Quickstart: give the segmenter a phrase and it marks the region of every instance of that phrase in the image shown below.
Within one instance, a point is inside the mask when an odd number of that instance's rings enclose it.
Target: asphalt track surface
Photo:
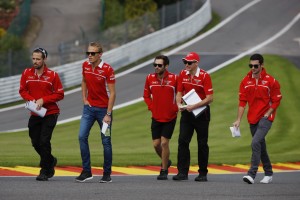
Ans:
[[[223,175],[208,175],[208,182],[194,182],[195,175],[190,175],[188,181],[175,181],[171,180],[161,181],[157,181],[155,176],[112,176],[113,183],[99,183],[100,177],[94,177],[91,181],[83,183],[78,183],[74,181],[74,177],[55,177],[46,182],[39,182],[34,180],[34,177],[0,177],[0,200],[28,199],[33,200],[48,200],[52,199],[63,200],[97,199],[106,200],[157,200],[159,199],[166,200],[170,199],[175,200],[181,200],[185,199],[192,200],[300,200],[300,172],[292,173],[277,173],[274,177],[274,182],[270,184],[262,184],[256,183],[251,185],[242,182],[242,174]],[[263,177],[263,174],[257,174],[257,183]]]
[[[274,173],[274,183],[265,185],[261,184],[248,185],[242,182],[242,174],[219,175],[209,174],[207,183],[200,183],[193,181],[195,175],[190,175],[188,181],[176,182],[171,180],[165,181],[157,181],[155,176],[113,176],[113,183],[103,184],[98,183],[100,177],[96,177],[90,182],[81,184],[74,182],[74,177],[55,177],[47,182],[36,182],[33,177],[0,177],[0,199],[6,200],[11,199],[99,199],[191,199],[265,199],[269,200],[284,199],[300,200],[300,172],[283,173]],[[300,5],[299,0],[261,0],[242,12],[219,29],[206,37],[169,55],[171,62],[170,71],[177,73],[182,69],[181,59],[188,51],[197,51],[201,56],[200,67],[207,70],[219,65],[228,60],[264,42],[280,31],[300,13]],[[146,74],[154,72],[149,62],[145,67],[121,77],[117,78],[117,98],[116,105],[141,97]],[[294,39],[300,36],[300,23],[298,19],[289,30],[272,42],[256,50],[256,52],[277,54],[285,56],[299,64],[299,44]],[[7,111],[1,112],[0,121],[0,131],[17,129],[26,127],[28,117],[24,114],[24,110],[18,108]],[[82,106],[80,91],[66,96],[60,105],[62,111],[60,120],[81,115]],[[255,1],[237,0],[222,1],[218,0],[212,0],[213,8],[221,13],[222,18],[226,18],[250,2]],[[262,178],[263,174],[258,174],[257,182]]]

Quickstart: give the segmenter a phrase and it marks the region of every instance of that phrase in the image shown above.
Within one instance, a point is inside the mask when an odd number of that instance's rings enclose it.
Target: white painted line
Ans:
[[[293,19],[293,20],[289,22],[286,26],[274,35],[265,41],[258,45],[246,51],[231,59],[211,69],[206,72],[211,73],[212,73],[230,64],[255,51],[267,45],[272,42],[285,33],[300,19],[300,13],[298,13]]]
[[[248,9],[252,6],[261,1],[262,0],[254,0],[243,7],[241,8],[233,14],[231,15],[213,28],[201,35],[182,45],[170,51],[165,53],[166,56],[169,56],[195,43],[213,33],[231,21],[240,14]],[[117,78],[125,75],[132,72],[144,67],[145,67],[145,65],[151,64],[153,61],[153,59],[151,59],[130,69],[116,75]]]
[[[272,42],[285,33],[300,19],[300,13],[298,13],[293,19],[290,23],[289,23],[282,29],[277,33],[267,40],[260,44],[248,50],[229,60],[207,71],[208,73],[212,73],[218,70],[223,68],[228,65],[249,54],[263,47]],[[143,98],[139,98],[134,100],[115,106],[114,110],[115,109],[118,109],[126,106],[131,105],[138,102],[143,101]],[[59,121],[58,120],[58,124],[61,124],[69,122],[80,119],[81,117],[82,116],[79,116],[68,119]],[[25,130],[28,128],[24,129],[20,129],[10,130],[2,132],[1,133],[11,132],[15,132]]]
[[[224,20],[216,26],[210,30],[201,35],[186,43],[166,53],[167,56],[173,54],[186,47],[200,40],[213,33],[228,23],[240,14],[251,7],[252,6],[261,1],[262,0],[254,0],[246,5]],[[147,65],[152,63],[153,62],[152,58],[151,60],[145,61],[145,62],[134,67],[123,72],[116,74],[116,78],[121,77],[127,74],[137,70],[146,66]],[[1,109],[0,108],[0,112],[2,112],[14,109],[20,108],[24,105],[17,105],[15,106],[9,107]],[[65,92],[65,95],[71,94],[77,92],[81,90],[81,87],[79,87],[69,91]]]

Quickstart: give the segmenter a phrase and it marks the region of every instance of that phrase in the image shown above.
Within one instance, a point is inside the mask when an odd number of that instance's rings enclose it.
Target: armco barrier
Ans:
[[[106,52],[103,55],[103,60],[112,65],[115,70],[127,65],[153,53],[190,38],[202,29],[211,19],[211,7],[210,0],[206,0],[202,7],[196,12],[187,18],[166,28],[145,36],[136,40]],[[84,60],[83,60],[51,68],[54,70],[60,75],[64,88],[67,88],[81,84],[81,65]],[[21,99],[18,92],[19,86],[20,75],[16,75],[10,77],[0,78],[0,104],[3,104],[16,101]],[[186,28],[188,24],[188,32]]]

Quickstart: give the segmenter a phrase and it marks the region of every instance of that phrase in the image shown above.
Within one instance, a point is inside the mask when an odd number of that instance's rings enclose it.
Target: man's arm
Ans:
[[[238,127],[240,126],[240,122],[244,113],[245,107],[239,106],[237,115],[237,119],[236,120],[233,124],[233,126]]]
[[[108,104],[107,113],[104,118],[103,121],[109,124],[111,123],[111,115],[115,101],[116,98],[115,83],[112,83],[108,84],[108,89],[110,94]]]
[[[85,77],[83,75],[81,86],[82,92],[82,96],[83,104],[85,105],[89,105],[91,108],[91,106],[87,99],[87,89]]]

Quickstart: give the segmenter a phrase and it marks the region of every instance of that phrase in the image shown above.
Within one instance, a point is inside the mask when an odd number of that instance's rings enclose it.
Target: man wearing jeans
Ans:
[[[252,151],[251,166],[248,172],[248,175],[243,177],[244,181],[252,185],[256,176],[260,161],[262,161],[263,167],[265,174],[264,178],[259,183],[271,183],[273,174],[271,162],[268,155],[266,145],[265,138],[271,126],[276,114],[276,110],[279,105],[282,98],[279,82],[273,77],[266,73],[263,56],[259,54],[255,54],[250,57],[249,67],[251,69],[241,82],[239,92],[239,103],[237,119],[232,126],[239,127],[247,102],[249,106],[247,118],[250,125],[250,129],[252,137],[252,144],[251,142]]]
[[[113,68],[101,59],[103,52],[101,44],[94,42],[89,44],[87,53],[88,61],[85,61],[82,66],[82,75],[83,75],[81,87],[82,87],[82,95],[84,107],[80,124],[79,139],[82,161],[83,169],[80,176],[76,177],[76,181],[80,182],[84,182],[93,178],[91,170],[90,154],[88,140],[90,130],[96,120],[97,121],[101,129],[104,121],[106,123],[110,126],[108,135],[104,134],[99,130],[101,136],[104,154],[103,175],[102,179],[99,181],[102,183],[112,182],[110,175],[111,175],[112,157],[111,132],[112,120],[112,111],[116,96],[115,87],[115,77]]]

